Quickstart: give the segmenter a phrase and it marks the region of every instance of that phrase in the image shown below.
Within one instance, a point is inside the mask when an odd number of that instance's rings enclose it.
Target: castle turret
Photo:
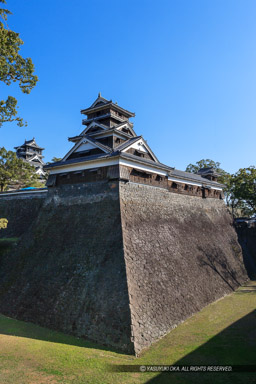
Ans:
[[[16,148],[16,153],[17,157],[22,159],[30,164],[36,168],[36,173],[39,175],[44,175],[43,167],[45,164],[43,160],[41,160],[45,157],[42,155],[44,148],[38,146],[35,140],[35,138],[31,139],[33,140],[25,140],[24,144],[20,146],[14,147],[15,150]]]
[[[217,181],[220,174],[212,167],[206,167],[199,169],[200,170],[196,173],[201,176],[203,176],[202,177],[212,181]]]

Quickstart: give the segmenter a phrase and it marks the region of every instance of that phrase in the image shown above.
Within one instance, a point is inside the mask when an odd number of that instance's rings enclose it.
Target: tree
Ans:
[[[195,173],[196,173],[202,168],[206,168],[211,167],[219,174],[218,181],[220,183],[224,184],[225,186],[223,189],[224,194],[225,198],[225,202],[232,212],[233,215],[234,213],[234,209],[237,207],[238,203],[233,193],[233,182],[232,175],[231,175],[222,169],[219,162],[216,162],[210,159],[203,159],[193,164],[189,164],[186,169],[186,172]]]
[[[186,172],[197,173],[200,168],[213,167],[219,175],[218,181],[226,186],[223,189],[224,194],[226,203],[230,210],[233,216],[242,216],[240,215],[250,216],[256,213],[256,168],[253,166],[246,168],[240,169],[236,174],[230,174],[225,171],[220,167],[220,163],[209,159],[203,159],[193,164],[189,164],[186,169]]]
[[[62,160],[62,158],[54,157],[53,157],[51,161],[52,162],[47,162],[46,165],[48,165],[52,163],[53,162],[57,162]],[[49,172],[50,171],[46,170],[44,172],[43,178],[45,181],[46,182],[49,176]]]
[[[256,213],[256,170],[255,166],[251,166],[247,168],[241,168],[236,174],[232,175],[232,192],[235,198],[243,208],[245,213],[250,216]]]
[[[54,162],[61,161],[62,159],[63,158],[53,157],[51,161]]]
[[[0,7],[0,81],[4,82],[6,85],[10,85],[11,83],[18,82],[20,88],[23,93],[28,94],[36,84],[38,80],[37,76],[34,73],[34,67],[31,58],[23,58],[19,53],[20,49],[24,42],[20,39],[19,34],[9,29],[7,25],[7,17],[12,13],[8,10]],[[23,126],[24,122],[22,118],[17,115],[17,101],[13,96],[8,96],[7,100],[0,100],[0,128],[3,123],[16,121],[18,126]],[[0,0],[0,3],[6,4],[6,0]]]
[[[220,167],[220,163],[218,162],[216,162],[210,159],[203,159],[193,164],[189,164],[186,168],[186,172],[192,173],[196,173],[202,168],[212,168],[220,175],[218,179],[219,182],[225,184],[228,180],[230,175]]]
[[[11,151],[7,151],[3,146],[0,150],[0,189],[2,193],[9,185],[14,185],[19,188],[23,187],[36,186],[42,185],[38,182],[39,178],[36,173],[35,168],[28,163],[21,159],[18,159],[15,152]]]

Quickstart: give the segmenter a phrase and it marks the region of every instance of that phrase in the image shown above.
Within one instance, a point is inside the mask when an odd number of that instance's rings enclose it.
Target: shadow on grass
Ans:
[[[7,335],[32,339],[50,342],[76,346],[79,347],[95,349],[118,353],[119,354],[126,354],[125,352],[118,350],[113,347],[106,346],[87,340],[70,335],[59,332],[42,327],[29,322],[26,322],[7,317],[0,314],[0,335]]]
[[[246,316],[235,322],[201,346],[181,359],[175,362],[174,365],[256,365],[256,309]],[[149,384],[159,384],[172,383],[176,384],[211,383],[217,384],[222,383],[256,383],[256,373],[237,373],[231,372],[223,373],[219,372],[207,373],[162,373],[147,382]],[[249,292],[255,293],[255,287]],[[242,289],[240,292],[235,294],[242,294]]]

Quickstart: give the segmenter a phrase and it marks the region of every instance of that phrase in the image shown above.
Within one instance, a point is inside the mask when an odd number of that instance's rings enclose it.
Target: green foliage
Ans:
[[[39,178],[35,171],[35,168],[21,159],[18,159],[15,152],[11,151],[7,151],[3,146],[0,150],[0,190],[3,191],[7,188],[8,185],[15,185],[18,187],[40,186],[42,185],[38,182]]]
[[[46,163],[47,165],[52,163],[53,162],[61,161],[62,159],[63,158],[53,157],[51,161],[52,162],[48,162]],[[49,176],[49,171],[47,170],[44,171],[45,173],[42,177],[45,181],[46,182]]]
[[[52,159],[52,163],[53,162],[61,161],[62,159],[63,158],[53,157]]]
[[[219,175],[218,181],[221,183],[225,184],[228,178],[229,174],[226,172],[221,168],[220,167],[220,163],[218,162],[216,162],[210,159],[203,159],[193,164],[189,164],[186,169],[186,172],[192,173],[196,173],[202,168],[213,168]]]
[[[236,174],[232,175],[231,180],[231,184],[232,192],[236,200],[243,209],[245,214],[250,216],[256,213],[256,170],[255,166],[251,166],[247,168],[241,168]]]
[[[225,185],[226,186],[223,190],[225,195],[229,193],[228,186],[230,178],[230,174],[225,171],[221,168],[220,167],[220,163],[214,161],[210,159],[203,159],[193,164],[189,164],[186,169],[186,172],[192,173],[196,173],[202,168],[212,168],[219,174],[218,181],[220,183]]]
[[[250,216],[256,213],[256,168],[253,166],[246,168],[240,169],[236,174],[230,174],[225,171],[220,167],[220,163],[209,159],[203,159],[193,164],[189,164],[186,169],[186,172],[194,173],[198,172],[200,168],[213,167],[219,175],[218,182],[224,184],[225,186],[223,190],[225,196],[225,200],[227,205],[231,211],[234,216]]]
[[[39,79],[34,74],[34,67],[31,58],[23,58],[19,53],[20,49],[24,42],[20,38],[18,33],[10,30],[7,25],[7,17],[12,13],[5,8],[0,8],[0,81],[8,85],[18,81],[20,89],[24,93],[28,95]],[[0,100],[0,128],[4,122],[11,122],[16,121],[19,126],[23,126],[24,122],[22,118],[17,115],[17,101],[13,96],[8,96],[7,100]],[[6,4],[6,0],[0,0],[0,3]]]
[[[218,162],[216,162],[210,159],[203,159],[201,160],[196,162],[196,164],[189,164],[186,169],[186,172],[192,173],[196,173],[202,168],[206,168],[211,167],[213,168],[218,172],[223,170],[220,167],[220,163]]]

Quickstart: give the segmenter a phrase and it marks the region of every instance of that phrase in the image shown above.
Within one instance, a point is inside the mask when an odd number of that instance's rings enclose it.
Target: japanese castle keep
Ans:
[[[50,176],[46,185],[50,186],[105,180],[120,180],[127,182],[140,183],[162,188],[172,192],[211,198],[222,198],[222,186],[216,182],[217,178],[212,169],[205,169],[198,175],[176,170],[172,167],[161,164],[142,136],[137,136],[129,119],[136,115],[109,101],[99,95],[90,108],[82,110],[82,114],[88,117],[82,121],[85,128],[79,136],[72,137],[68,139],[75,144],[60,162],[52,163],[44,168],[50,170]]]
[[[35,140],[35,138],[31,139],[33,140],[25,140],[24,144],[20,146],[15,147],[17,157],[22,159],[26,162],[35,167],[36,171],[36,173],[40,176],[45,175],[45,172],[43,171],[43,167],[45,164],[43,160],[42,160],[44,156],[42,154],[44,148],[38,146]]]
[[[104,98],[100,95],[89,108],[82,110],[84,128],[79,135],[70,137],[73,147],[60,161],[44,166],[49,173],[47,184],[48,190],[0,195],[0,216],[6,217],[9,221],[7,230],[1,232],[1,236],[20,236],[18,247],[9,254],[4,254],[0,276],[0,311],[4,314],[92,340],[131,353],[138,353],[169,332],[172,328],[205,306],[231,292],[247,279],[240,248],[230,215],[225,207],[221,185],[212,169],[202,169],[196,174],[187,173],[161,163],[143,137],[136,134],[131,119],[135,114]]]

